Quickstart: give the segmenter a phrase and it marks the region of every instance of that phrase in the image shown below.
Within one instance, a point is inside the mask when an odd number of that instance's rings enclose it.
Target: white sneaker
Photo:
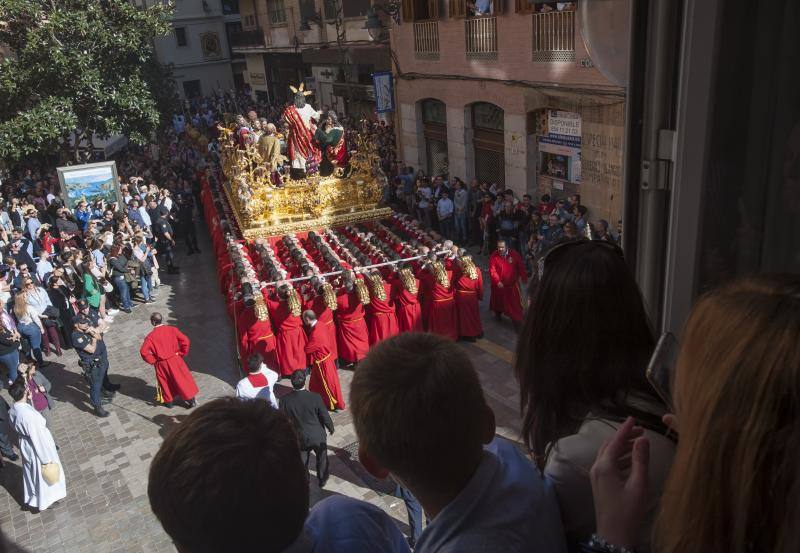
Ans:
[[[114,308],[107,310],[107,315],[111,316],[115,315],[119,313],[119,310],[117,309],[112,309]]]
[[[113,317],[107,316],[101,320],[109,324],[113,323],[114,319]]]

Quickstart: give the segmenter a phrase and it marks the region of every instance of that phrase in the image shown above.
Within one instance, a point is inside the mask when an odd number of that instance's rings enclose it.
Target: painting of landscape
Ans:
[[[103,199],[107,202],[119,202],[115,161],[57,168],[61,183],[62,195],[65,205],[73,210],[78,202],[85,201],[90,204],[99,199]]]

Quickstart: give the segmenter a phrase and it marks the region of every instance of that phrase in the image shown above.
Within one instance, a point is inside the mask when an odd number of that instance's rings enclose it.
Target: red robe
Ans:
[[[458,335],[461,337],[477,337],[483,334],[483,329],[480,314],[480,302],[483,297],[483,277],[480,269],[476,267],[477,278],[473,280],[466,274],[460,271],[456,276],[454,283],[456,308],[458,319]]]
[[[394,282],[394,294],[397,311],[398,328],[400,332],[422,332],[423,330],[421,307],[418,298],[420,286],[420,281],[416,279],[418,294],[413,294],[407,291],[398,277]]]
[[[183,358],[188,354],[190,346],[190,340],[174,326],[159,325],[150,332],[145,339],[140,349],[140,355],[146,363],[154,365],[157,379],[159,395],[164,403],[170,403],[177,397],[187,401],[195,397],[198,392],[197,386]]]
[[[324,297],[320,295],[317,295],[305,302],[305,309],[313,310],[317,317],[318,323],[315,328],[319,327],[318,331],[324,333],[324,338],[333,356],[334,360],[338,359],[337,335],[336,328],[334,321],[334,315],[325,302]]]
[[[491,288],[490,309],[497,313],[503,313],[509,316],[513,321],[518,322],[522,320],[523,312],[519,283],[525,283],[528,278],[524,264],[519,254],[513,250],[508,250],[507,256],[502,256],[496,251],[491,254],[489,262],[489,267],[491,282]],[[498,284],[503,283],[502,289]]]
[[[366,324],[364,307],[359,300],[356,291],[354,290],[349,292],[342,292],[337,297],[337,309],[335,313],[337,334],[337,344],[340,360],[349,363],[356,363],[365,357],[369,349],[368,329]]]
[[[250,356],[256,353],[261,354],[267,366],[271,369],[277,371],[278,364],[276,350],[276,339],[270,321],[262,321],[255,319],[246,330],[242,340],[243,361],[246,363]]]
[[[280,301],[276,299],[265,297],[268,308],[270,318],[274,325],[276,337],[276,347],[277,367],[281,376],[290,376],[295,370],[306,369],[306,355],[304,350],[306,343],[306,337],[300,317],[292,315],[286,301]]]
[[[434,274],[425,270],[420,276],[425,288],[428,318],[428,331],[454,340],[458,339],[458,332],[453,290],[452,286],[445,287],[438,282]],[[452,271],[446,271],[448,278],[452,283]]]
[[[379,299],[370,291],[370,304],[367,305],[367,323],[369,335],[369,344],[372,346],[382,341],[399,333],[398,322],[395,310],[395,306],[392,294],[392,288],[387,282],[382,283],[385,295],[384,301]],[[367,288],[372,288],[369,284]]]
[[[327,339],[322,333],[318,333],[319,323],[310,330],[307,343],[304,349],[308,360],[308,364],[311,368],[311,375],[309,381],[309,391],[319,394],[328,410],[345,409],[345,404],[333,356],[327,344]]]

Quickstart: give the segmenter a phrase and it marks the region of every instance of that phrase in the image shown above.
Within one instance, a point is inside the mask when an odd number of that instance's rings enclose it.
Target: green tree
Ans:
[[[0,42],[12,49],[13,55],[0,64],[0,158],[10,161],[52,152],[74,139],[73,156],[79,161],[78,145],[84,140],[90,143],[93,135],[104,137],[121,133],[134,143],[146,144],[173,107],[176,96],[168,71],[158,65],[153,52],[153,39],[169,32],[173,7],[171,3],[159,3],[144,9],[133,6],[126,0],[0,0]]]

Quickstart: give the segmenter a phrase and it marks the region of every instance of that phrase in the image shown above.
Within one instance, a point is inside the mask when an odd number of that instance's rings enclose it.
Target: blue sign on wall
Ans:
[[[377,113],[395,112],[395,107],[393,93],[393,76],[391,71],[373,73],[373,81],[375,93],[376,109]]]

